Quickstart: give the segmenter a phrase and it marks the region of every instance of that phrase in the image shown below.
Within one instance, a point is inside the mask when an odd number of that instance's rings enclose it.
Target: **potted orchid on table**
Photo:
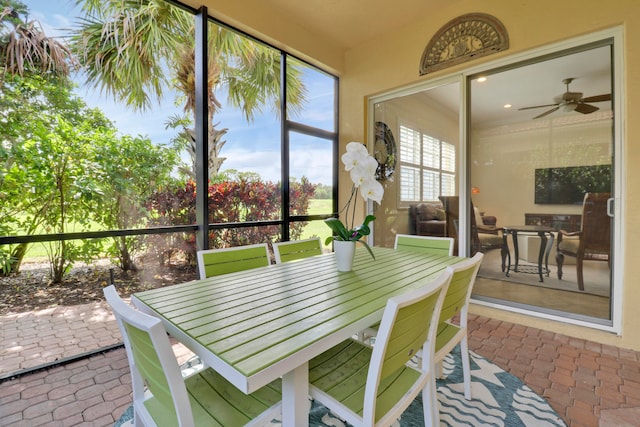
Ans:
[[[345,170],[349,172],[353,184],[350,196],[345,206],[338,214],[343,214],[347,220],[345,225],[339,218],[329,218],[324,221],[333,230],[333,235],[327,238],[325,244],[333,242],[339,271],[350,271],[356,242],[362,243],[375,260],[375,256],[367,243],[363,238],[369,235],[371,231],[369,224],[376,219],[374,215],[367,215],[362,224],[354,226],[355,218],[355,205],[351,206],[358,191],[365,201],[372,200],[380,204],[384,193],[384,187],[374,178],[378,163],[368,152],[365,146],[358,142],[349,142],[346,147],[346,153],[342,155],[341,159],[345,166]],[[351,221],[348,220],[351,215]]]

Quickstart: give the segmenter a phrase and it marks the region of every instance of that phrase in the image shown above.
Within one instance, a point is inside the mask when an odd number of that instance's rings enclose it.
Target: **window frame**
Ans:
[[[437,133],[430,134],[420,127],[408,121],[401,120],[398,124],[399,145],[400,145],[399,153],[398,192],[398,206],[407,208],[413,204],[437,201],[437,197],[444,195],[455,195],[457,175],[457,151],[455,145],[439,137]],[[419,187],[418,190],[418,200],[407,200],[403,199],[403,191],[404,185],[403,170],[410,167],[418,170]],[[413,163],[403,159],[403,148],[405,141],[403,128],[418,134],[420,143],[418,157],[419,163]],[[434,199],[426,200],[424,191],[425,172],[431,172],[437,174],[438,180],[437,184],[438,190],[438,196]],[[425,165],[425,138],[437,141],[438,149],[438,167],[429,166]],[[453,158],[450,163],[454,170],[443,169],[443,148],[445,145],[450,147],[453,152]],[[451,194],[443,194],[443,176],[452,176]]]

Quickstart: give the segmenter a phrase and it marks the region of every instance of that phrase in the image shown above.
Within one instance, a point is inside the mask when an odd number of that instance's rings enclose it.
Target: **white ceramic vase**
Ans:
[[[337,271],[347,272],[352,270],[352,266],[355,252],[355,248],[356,242],[352,241],[342,241],[334,240],[334,251],[336,259],[337,267]]]

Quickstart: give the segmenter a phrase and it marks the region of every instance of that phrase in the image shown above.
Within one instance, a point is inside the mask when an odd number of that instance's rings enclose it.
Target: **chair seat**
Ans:
[[[212,369],[208,368],[185,378],[185,385],[188,393],[194,420],[196,426],[245,426],[253,420],[260,417],[264,422],[265,411],[272,411],[275,417],[280,412],[281,388],[281,381],[277,380],[249,395],[245,394],[234,386]],[[149,408],[151,414],[163,414],[159,407]],[[145,401],[145,406],[149,407],[157,404],[153,398]],[[154,420],[161,426],[167,418]]]
[[[580,242],[579,239],[564,238],[557,246],[563,253],[568,254],[577,254]],[[608,260],[609,253],[608,249],[603,250],[599,250],[595,248],[590,250],[589,256],[584,256],[584,259],[589,259]]]
[[[503,243],[503,238],[501,235],[484,233],[485,232],[478,232],[478,240],[479,238],[481,248],[484,249],[495,248],[502,247]]]
[[[352,425],[361,425],[364,405],[364,395],[373,348],[354,339],[350,339],[341,343],[309,361],[309,378],[311,395],[323,394],[334,400],[340,402],[354,413],[360,416],[356,421],[350,413],[335,414],[344,419]],[[376,409],[376,414],[387,414],[394,405],[398,403],[420,376],[420,372],[408,366],[404,366],[393,375],[382,381],[378,390]],[[343,381],[345,377],[350,377],[348,381]],[[359,374],[353,375],[354,370]]]

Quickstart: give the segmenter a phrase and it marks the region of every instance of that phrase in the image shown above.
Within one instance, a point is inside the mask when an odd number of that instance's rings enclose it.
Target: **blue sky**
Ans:
[[[220,90],[216,95],[223,105],[221,111],[213,119],[219,129],[225,128],[229,129],[225,137],[226,143],[220,154],[228,159],[223,164],[222,170],[229,169],[258,172],[265,180],[280,181],[280,127],[273,112],[268,108],[251,123],[247,124],[242,115],[226,104],[226,98]],[[81,80],[77,80],[80,86],[75,92],[91,107],[99,107],[123,134],[148,136],[154,143],[167,143],[176,131],[165,129],[165,123],[168,117],[175,114],[182,114],[182,106],[174,105],[174,95],[167,96],[160,105],[156,105],[149,111],[142,113],[133,111],[102,95],[98,91],[82,86]],[[299,136],[292,136],[293,145],[291,155],[292,175],[298,178],[303,175],[307,177],[314,183],[331,184],[330,145],[307,137]],[[330,129],[333,122],[333,80],[316,72],[306,73],[303,78],[310,95],[303,115],[305,124]],[[48,36],[59,36],[64,34],[63,29],[73,27],[78,11],[72,0],[22,0],[30,9],[30,19],[36,19],[40,22]]]

